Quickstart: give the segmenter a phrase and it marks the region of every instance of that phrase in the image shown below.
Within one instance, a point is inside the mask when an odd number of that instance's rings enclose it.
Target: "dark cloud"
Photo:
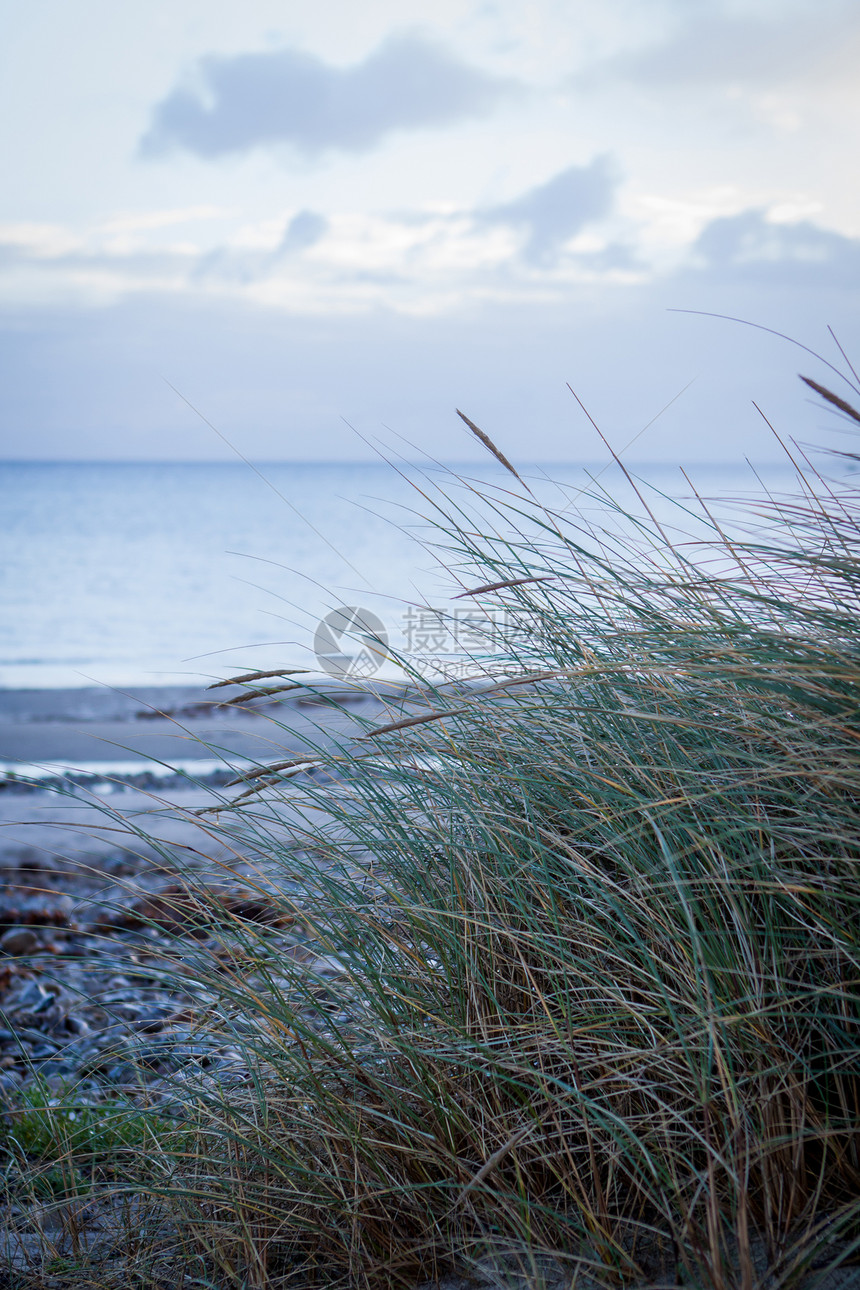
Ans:
[[[323,238],[329,227],[327,219],[316,211],[304,210],[294,216],[287,225],[281,242],[277,250],[278,255],[300,252],[311,247]]]
[[[707,225],[692,248],[700,264],[722,280],[739,280],[776,285],[844,287],[855,290],[860,286],[860,241],[819,227],[809,221],[787,224],[770,223],[762,210],[749,210],[734,216],[716,219]]]
[[[515,91],[515,83],[495,78],[465,64],[440,47],[412,34],[389,39],[360,63],[345,69],[329,65],[314,55],[292,49],[203,58],[198,66],[200,85],[197,89],[176,88],[156,106],[150,128],[140,143],[141,154],[152,157],[180,147],[208,159],[265,146],[288,144],[311,158],[332,149],[354,152],[369,150],[393,130],[444,125],[481,114]]]
[[[611,212],[618,180],[613,163],[607,155],[597,156],[588,166],[570,166],[545,183],[529,190],[515,201],[480,211],[478,217],[481,222],[496,224],[501,223],[523,229],[527,234],[521,255],[528,261],[535,264],[553,264],[557,258],[562,245],[589,223],[603,218]]]

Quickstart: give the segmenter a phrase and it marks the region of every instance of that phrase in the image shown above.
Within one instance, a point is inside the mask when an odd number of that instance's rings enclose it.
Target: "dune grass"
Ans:
[[[344,751],[335,786],[278,787],[278,772],[252,782],[244,823],[258,846],[280,793],[307,803],[307,851],[282,856],[318,950],[337,959],[327,975],[273,959],[263,935],[246,935],[245,968],[219,987],[234,1035],[252,1059],[252,1083],[200,1092],[197,1145],[171,1178],[184,1223],[228,1278],[269,1285],[317,1272],[323,1283],[406,1284],[487,1258],[561,1267],[608,1285],[663,1283],[753,1287],[767,1274],[797,1284],[817,1255],[846,1258],[860,1242],[858,844],[860,817],[860,517],[856,487],[832,488],[805,463],[795,498],[765,499],[755,509],[768,526],[738,540],[712,519],[707,543],[687,546],[643,505],[636,539],[590,530],[570,508],[541,505],[521,481],[482,499],[481,524],[470,515],[469,488],[433,498],[440,555],[471,587],[504,584],[470,599],[506,608],[507,625],[475,662],[476,686],[425,686],[421,719],[396,720]]]
[[[459,579],[464,602],[504,611],[466,685],[432,682],[403,660],[424,701],[340,750],[334,780],[295,782],[289,765],[251,779],[230,821],[291,885],[282,903],[304,926],[316,958],[285,956],[268,928],[236,924],[229,964],[200,950],[184,967],[212,997],[212,1032],[242,1049],[251,1078],[211,1075],[183,1085],[184,1119],[147,1151],[147,1187],[169,1207],[177,1240],[203,1260],[214,1286],[412,1286],[450,1270],[523,1271],[529,1285],[684,1285],[725,1290],[812,1284],[809,1271],[856,1259],[860,1243],[860,491],[851,481],[833,486],[798,458],[797,494],[746,505],[729,530],[702,504],[706,539],[688,543],[641,490],[641,512],[624,525],[596,531],[566,499],[548,505],[520,480],[477,497],[468,481],[427,494],[437,554]],[[288,848],[276,824],[282,799],[304,814]]]

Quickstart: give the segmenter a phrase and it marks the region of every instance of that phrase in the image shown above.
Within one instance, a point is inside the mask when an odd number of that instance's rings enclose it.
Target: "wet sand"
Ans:
[[[197,762],[224,759],[256,762],[302,754],[313,746],[331,747],[340,739],[358,732],[362,718],[373,721],[400,692],[396,687],[383,685],[367,689],[326,682],[273,699],[253,700],[225,708],[225,700],[243,697],[238,686],[209,691],[201,687],[138,687],[124,691],[93,687],[63,690],[0,690],[0,769],[18,774],[37,773],[37,768],[59,763],[69,765],[115,762],[119,764]]]
[[[305,755],[316,749],[335,751],[365,730],[401,710],[403,692],[398,686],[352,687],[328,681],[272,699],[255,700],[224,708],[224,700],[243,695],[238,687],[208,692],[201,687],[137,687],[124,691],[105,689],[0,691],[0,868],[21,862],[22,855],[61,857],[77,865],[98,863],[142,833],[180,847],[200,846],[200,821],[193,812],[225,800],[224,784],[248,766]],[[124,820],[131,837],[123,841]],[[284,828],[291,812],[284,806]]]

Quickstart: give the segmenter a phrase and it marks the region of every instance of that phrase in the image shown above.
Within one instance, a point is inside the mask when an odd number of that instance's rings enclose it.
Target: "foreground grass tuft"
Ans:
[[[424,689],[423,721],[392,720],[340,762],[338,785],[304,792],[326,815],[308,827],[312,858],[285,857],[321,949],[343,968],[316,983],[269,958],[263,940],[250,955],[256,970],[224,992],[257,1075],[251,1085],[201,1096],[198,1154],[185,1172],[186,1220],[227,1276],[254,1275],[261,1285],[318,1272],[327,1285],[337,1272],[353,1284],[413,1284],[452,1265],[545,1256],[602,1284],[760,1285],[764,1272],[796,1285],[816,1258],[848,1257],[860,1242],[860,921],[860,600],[860,515],[856,488],[833,489],[808,470],[795,497],[762,502],[767,535],[728,539],[716,519],[700,548],[684,545],[644,508],[638,539],[589,531],[571,510],[541,506],[527,489],[486,497],[479,528],[462,503],[439,497],[439,542],[473,587],[507,583],[472,600],[508,609],[509,626],[483,686]],[[279,791],[271,778],[244,811],[258,842]],[[319,1024],[313,989],[326,993],[327,1021]]]
[[[213,1026],[242,1049],[251,1078],[212,1076],[182,1087],[187,1113],[174,1149],[166,1138],[160,1186],[177,1231],[221,1286],[412,1286],[453,1269],[526,1275],[528,1285],[684,1285],[719,1289],[811,1285],[810,1271],[855,1259],[860,1242],[860,492],[851,484],[832,486],[806,469],[792,498],[767,498],[747,511],[748,535],[702,511],[707,537],[692,546],[647,500],[634,524],[594,532],[571,506],[542,504],[527,487],[434,497],[437,548],[474,605],[506,610],[505,624],[474,664],[475,684],[435,685],[413,673],[422,701],[342,751],[335,780],[292,787],[287,766],[255,780],[234,820],[301,894],[283,902],[303,919],[316,958],[286,958],[266,927],[237,929],[231,968],[201,956],[188,967],[218,1000]],[[307,821],[297,850],[278,840],[282,799]]]

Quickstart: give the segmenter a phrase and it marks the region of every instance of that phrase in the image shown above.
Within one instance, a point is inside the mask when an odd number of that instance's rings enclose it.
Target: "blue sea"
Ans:
[[[314,667],[314,634],[320,618],[338,605],[363,606],[377,614],[397,641],[411,603],[446,606],[463,585],[448,553],[425,546],[442,492],[468,504],[476,495],[442,471],[375,464],[180,464],[0,463],[0,688],[35,688],[196,683],[258,667]],[[523,468],[521,472],[539,497],[555,508],[583,508],[593,523],[612,522],[611,508],[578,492],[604,488],[631,503],[630,491],[613,467],[566,465]],[[749,468],[697,467],[695,485],[710,497],[758,493],[762,487]],[[661,515],[676,514],[666,497],[691,497],[690,487],[677,468],[650,467],[643,472],[652,487],[651,504]],[[495,461],[458,468],[461,475],[505,494],[518,486]],[[764,470],[768,487],[790,490],[793,472],[781,464]]]

